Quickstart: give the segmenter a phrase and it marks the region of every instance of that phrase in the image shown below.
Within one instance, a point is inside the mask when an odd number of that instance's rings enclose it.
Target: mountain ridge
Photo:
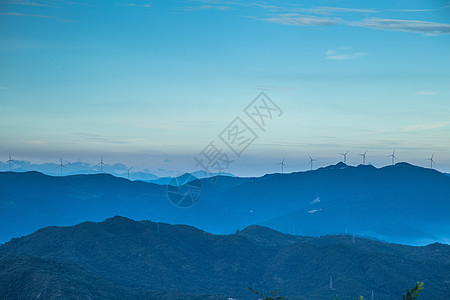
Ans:
[[[248,285],[258,290],[276,289],[290,299],[311,299],[324,300],[339,294],[339,299],[354,300],[359,294],[366,295],[373,289],[379,299],[397,299],[406,288],[416,281],[424,281],[426,288],[422,299],[444,299],[450,289],[450,285],[445,281],[450,275],[450,246],[436,243],[423,247],[408,246],[386,243],[352,236],[331,236],[315,237],[293,236],[260,226],[250,226],[234,234],[224,235],[215,235],[191,226],[167,224],[149,221],[135,221],[125,217],[116,216],[101,222],[86,222],[70,227],[46,227],[30,235],[10,241],[0,247],[0,264],[8,257],[20,257],[29,256],[38,260],[53,261],[56,266],[52,277],[62,272],[61,278],[69,278],[78,272],[76,290],[91,291],[95,285],[99,285],[97,290],[103,293],[115,284],[118,288],[112,295],[123,293],[134,296],[137,291],[166,291],[170,293],[187,293],[193,295],[220,295],[237,299],[255,299],[247,289]],[[330,275],[334,278],[334,290],[330,290],[328,286]],[[26,266],[22,264],[21,270],[26,271]],[[0,287],[6,284],[2,278]],[[93,286],[86,283],[93,281]]]
[[[347,233],[362,236],[370,236],[383,240],[408,244],[426,244],[436,241],[449,243],[450,222],[445,212],[450,211],[450,178],[440,172],[403,163],[381,168],[365,165],[354,167],[342,163],[311,171],[282,174],[268,174],[264,176],[247,178],[220,176],[196,180],[202,190],[200,201],[190,208],[181,209],[169,201],[167,186],[119,178],[106,174],[61,176],[49,176],[36,172],[19,173],[0,172],[0,243],[50,225],[74,225],[86,220],[99,221],[114,215],[121,215],[136,219],[151,219],[172,224],[188,224],[215,233],[231,233],[252,224],[260,224],[285,233],[301,233],[305,235],[315,235]]]

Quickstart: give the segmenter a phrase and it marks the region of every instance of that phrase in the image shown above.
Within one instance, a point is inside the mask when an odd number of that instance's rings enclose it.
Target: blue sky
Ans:
[[[308,153],[318,159],[315,166],[324,166],[341,160],[339,153],[349,150],[348,164],[361,163],[360,153],[368,150],[367,161],[377,166],[390,164],[388,156],[395,149],[399,160],[423,166],[429,165],[426,159],[434,153],[437,170],[450,171],[450,1],[180,1],[33,1],[1,0],[0,8],[0,160],[6,161],[10,151],[15,159],[38,162],[76,161],[97,162],[102,155],[111,165],[116,162],[166,175],[198,169],[193,158],[213,141],[234,160],[227,171],[242,175],[257,175],[280,171],[276,163],[286,156],[287,171],[308,170]],[[235,157],[218,136],[238,115],[257,133],[258,137],[240,157]],[[281,117],[272,119],[263,133],[242,111],[262,90],[284,111]]]

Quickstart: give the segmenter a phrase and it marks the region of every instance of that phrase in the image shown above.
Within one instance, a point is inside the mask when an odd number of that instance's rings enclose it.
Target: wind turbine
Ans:
[[[310,159],[309,165],[311,166],[311,171],[313,168],[313,162],[318,160],[314,159],[309,155],[308,155]]]
[[[96,165],[100,165],[101,171],[102,172],[103,165],[104,166],[107,164],[103,163],[103,159],[101,155],[101,162]]]
[[[365,164],[366,158],[367,150],[362,154],[358,154],[358,155],[362,156],[363,164],[364,166]]]
[[[344,159],[344,163],[346,163],[346,159],[347,155],[349,152],[348,150],[346,153],[340,153],[338,154],[343,155]]]
[[[434,156],[434,153],[431,157],[431,158],[426,159],[429,160],[430,160],[430,168],[433,169],[434,159],[433,160]]]
[[[284,162],[285,160],[285,156],[282,161],[282,162],[275,164],[277,165],[281,165],[281,173],[283,173],[285,166]]]
[[[11,155],[9,152],[9,157],[8,161],[4,162],[7,164],[9,163],[9,170],[11,173],[11,168],[12,170],[11,165],[13,162],[14,162],[11,157]]]
[[[392,157],[392,165],[394,165],[396,159],[397,159],[395,155],[395,149],[392,154],[387,157]]]
[[[126,170],[128,175],[128,179],[129,179],[130,171],[132,168],[131,166],[129,169],[123,168],[123,170]]]
[[[55,169],[60,168],[61,176],[62,174],[62,170],[63,168],[67,168],[63,163],[62,158],[60,158],[60,164],[56,167],[57,168]]]

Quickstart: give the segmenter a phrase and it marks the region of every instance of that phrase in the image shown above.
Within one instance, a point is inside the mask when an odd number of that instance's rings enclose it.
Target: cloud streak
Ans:
[[[421,96],[429,96],[438,94],[438,92],[432,91],[420,91],[416,93],[416,95]]]
[[[40,2],[42,3],[37,2],[16,0],[5,0],[7,1],[3,1],[3,4],[17,5],[34,6],[48,7],[52,6],[52,5],[44,3]]]
[[[268,22],[288,25],[307,26],[327,26],[336,25],[340,23],[342,19],[336,18],[309,16],[304,15],[289,13],[291,14],[281,14],[271,17],[267,18],[263,18],[263,20]]]
[[[329,50],[324,54],[326,54],[325,59],[332,60],[348,60],[357,59],[367,55],[367,53],[363,52],[358,52],[350,53],[347,51],[341,51],[344,50],[350,50],[346,48],[340,48],[340,50]]]
[[[404,132],[408,132],[421,131],[436,129],[448,126],[450,123],[450,122],[433,122],[435,123],[421,124],[420,124],[405,126],[402,128]]]
[[[395,19],[379,18],[367,18],[360,21],[351,21],[340,16],[336,18],[336,15],[349,14],[355,15],[366,14],[378,14],[382,12],[374,9],[335,7],[320,7],[304,8],[293,6],[286,7],[282,6],[272,5],[268,3],[243,3],[230,1],[197,0],[197,2],[203,3],[207,3],[208,8],[211,6],[219,6],[228,5],[226,6],[255,7],[260,8],[268,12],[285,12],[262,17],[253,17],[256,19],[262,20],[267,22],[287,25],[302,26],[321,26],[344,25],[383,30],[390,31],[396,31],[416,33],[427,35],[437,35],[450,34],[450,24],[418,20]],[[383,11],[412,12],[428,12],[434,10],[428,9],[384,9]],[[342,56],[334,59],[353,59],[353,57]]]
[[[298,8],[293,10],[300,11],[301,11],[314,14],[324,14],[345,13],[378,13],[378,11],[370,9],[349,8],[337,7],[320,7],[316,8]]]
[[[413,20],[389,19],[370,18],[362,21],[351,24],[352,25],[360,27],[393,31],[399,31],[408,32],[419,33],[427,35],[435,35],[450,34],[450,25],[448,24],[438,23],[425,21]]]
[[[41,18],[50,19],[62,22],[75,22],[74,20],[64,19],[59,18],[52,16],[44,15],[32,14],[28,14],[12,12],[0,12],[0,15],[9,16],[29,17]]]

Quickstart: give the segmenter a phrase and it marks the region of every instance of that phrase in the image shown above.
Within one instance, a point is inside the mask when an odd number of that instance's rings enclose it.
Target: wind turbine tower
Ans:
[[[348,151],[345,153],[340,153],[340,155],[342,155],[344,159],[343,162],[346,163],[347,154],[350,152]]]
[[[282,161],[283,162],[277,163],[277,165],[281,165],[281,173],[285,172],[284,171],[285,165],[284,163],[285,159],[284,157]]]
[[[392,165],[394,165],[395,161],[396,159],[397,161],[397,157],[395,155],[395,149],[392,154],[387,157],[391,157],[392,159]]]
[[[310,165],[311,170],[313,170],[313,162],[318,160],[314,159],[309,155],[308,155],[310,159],[309,165]]]
[[[129,180],[130,170],[133,168],[131,167],[128,169],[125,168],[123,169],[127,171],[127,176]]]
[[[9,152],[9,157],[8,161],[4,162],[8,164],[9,164],[9,170],[11,173],[12,167],[12,163],[14,162],[11,157],[11,155]]]
[[[106,165],[103,161],[102,155],[101,157],[101,162],[96,165],[100,165],[101,170],[101,174],[103,172],[102,168],[104,168],[102,167]]]
[[[357,155],[360,155],[362,158],[363,165],[365,165],[366,159],[367,149],[364,153],[360,154]]]
[[[60,159],[60,164],[55,168],[60,168],[61,176],[62,174],[62,170],[63,168],[67,168],[63,163],[63,161],[61,157]]]
[[[430,168],[433,169],[434,159],[434,153],[430,158],[426,159],[430,161]]]

